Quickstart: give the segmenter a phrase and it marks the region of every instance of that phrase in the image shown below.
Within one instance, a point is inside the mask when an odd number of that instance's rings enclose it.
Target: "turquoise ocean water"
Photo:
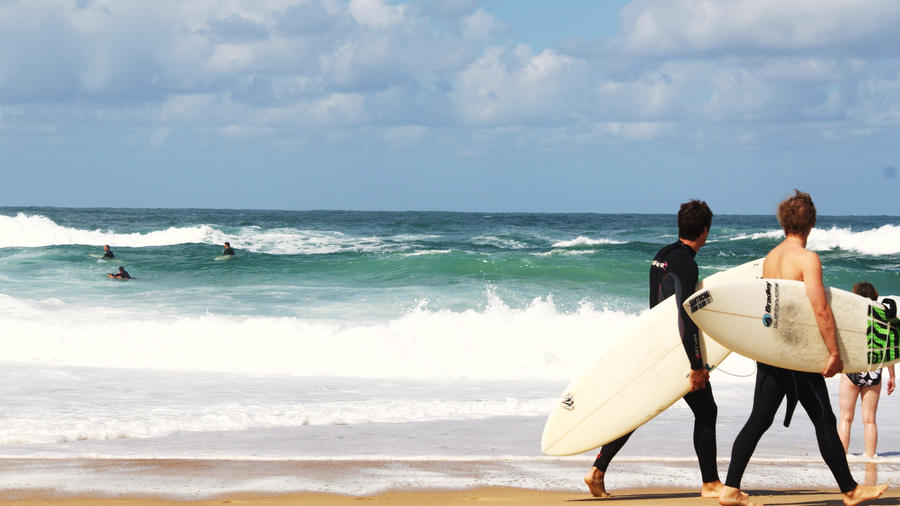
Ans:
[[[8,379],[0,387],[5,404],[0,423],[0,458],[128,458],[201,457],[229,459],[443,458],[520,459],[542,467],[542,475],[528,474],[538,484],[553,480],[554,461],[542,460],[538,447],[543,420],[558,393],[604,343],[646,310],[648,262],[661,246],[675,240],[675,215],[209,210],[0,208],[0,370]],[[872,282],[882,294],[900,294],[900,216],[821,217],[808,245],[824,260],[826,284],[846,289],[861,278]],[[762,256],[782,238],[774,216],[716,216],[708,245],[696,256],[703,276]],[[717,379],[723,457],[743,417],[747,392],[752,390],[752,363],[734,358],[732,374]],[[630,443],[622,458],[659,460],[692,455],[685,432],[686,449],[654,444],[668,436],[665,421],[643,427],[643,442]],[[769,454],[807,455],[815,444],[775,439]],[[900,456],[900,445],[885,425],[880,450]],[[122,283],[105,277],[122,264],[136,279]],[[676,404],[666,415],[673,424],[690,414]],[[220,257],[223,241],[231,241],[236,258]],[[103,244],[109,244],[117,259],[101,260]]]

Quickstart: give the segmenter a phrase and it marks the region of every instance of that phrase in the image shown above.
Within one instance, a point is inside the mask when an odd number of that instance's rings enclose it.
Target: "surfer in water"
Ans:
[[[224,249],[222,255],[225,256],[234,256],[235,252],[234,251],[230,245],[230,243],[226,241],[225,243],[224,241]]]
[[[719,498],[719,504],[725,506],[746,506],[755,504],[749,496],[740,491],[741,479],[759,440],[770,426],[783,399],[788,396],[785,425],[789,423],[795,405],[798,400],[814,425],[820,453],[836,479],[846,505],[857,505],[879,497],[887,489],[887,485],[869,486],[858,485],[851,475],[830,403],[824,378],[831,377],[844,369],[837,341],[834,317],[826,296],[822,275],[822,264],[817,254],[806,249],[808,237],[816,221],[816,209],[809,194],[795,190],[795,194],[779,203],[777,215],[785,234],[785,239],[766,256],[763,266],[763,277],[803,281],[824,343],[831,355],[820,374],[794,371],[758,362],[754,398],[750,416],[734,443],[725,486]]]
[[[701,497],[717,498],[723,486],[719,478],[716,463],[716,438],[715,429],[717,409],[709,382],[709,371],[705,368],[700,348],[699,331],[695,323],[687,316],[682,304],[694,291],[698,281],[698,267],[694,259],[697,252],[706,244],[713,214],[704,201],[692,200],[682,204],[677,216],[679,240],[662,248],[651,263],[649,278],[650,282],[650,308],[655,306],[670,296],[676,295],[679,312],[679,329],[690,366],[689,376],[691,387],[689,393],[683,397],[695,416],[693,438],[702,476]],[[609,464],[634,431],[602,446],[590,472],[583,478],[593,497],[610,497],[604,486],[604,478]]]
[[[103,258],[110,259],[114,258],[115,256],[111,250],[110,249],[109,245],[104,245],[104,253]]]
[[[107,273],[108,277],[116,279],[131,279],[130,274],[125,270],[123,266],[118,266],[118,273]]]

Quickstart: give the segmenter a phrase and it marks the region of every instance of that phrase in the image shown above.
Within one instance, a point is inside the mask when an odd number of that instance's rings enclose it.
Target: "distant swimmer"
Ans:
[[[115,256],[113,252],[110,249],[109,245],[105,245],[104,248],[105,254],[104,252],[103,258],[110,259],[114,258]]]
[[[224,256],[234,256],[235,254],[234,250],[231,248],[230,243],[226,241],[225,243],[224,241],[224,250],[222,254]]]
[[[132,279],[129,273],[125,270],[123,266],[118,266],[118,273],[107,273],[108,277],[116,279]]]

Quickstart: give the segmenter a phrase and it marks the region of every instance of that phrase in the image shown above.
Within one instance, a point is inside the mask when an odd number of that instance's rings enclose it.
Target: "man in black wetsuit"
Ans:
[[[698,267],[694,259],[697,251],[706,244],[713,214],[705,202],[693,200],[682,204],[678,213],[679,240],[662,248],[651,263],[650,274],[650,308],[675,294],[679,311],[678,324],[683,343],[691,368],[689,375],[692,390],[683,397],[695,415],[693,439],[701,470],[702,482],[701,497],[718,497],[722,487],[716,467],[716,441],[715,428],[717,409],[708,381],[710,372],[705,368],[699,345],[699,330],[683,309],[682,302],[694,292],[698,279]],[[608,465],[633,432],[604,445],[601,449],[590,472],[584,479],[594,497],[606,497],[610,495],[605,489],[604,476]]]
[[[108,245],[105,245],[104,248],[105,254],[104,252],[103,258],[111,259],[115,257],[113,253],[110,249]]]
[[[230,243],[226,241],[225,243],[224,241],[224,249],[222,255],[225,256],[234,256],[235,254],[234,250],[231,248]]]
[[[108,273],[108,277],[112,278],[121,279],[131,279],[131,277],[127,271],[125,270],[123,266],[119,266],[118,271],[117,273]]]

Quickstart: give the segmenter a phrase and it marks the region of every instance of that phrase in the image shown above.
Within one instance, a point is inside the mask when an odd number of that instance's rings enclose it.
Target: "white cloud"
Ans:
[[[586,98],[589,69],[583,61],[548,50],[535,55],[528,46],[520,45],[510,51],[506,48],[494,47],[487,49],[480,58],[465,69],[458,73],[454,93],[458,113],[465,121],[476,124],[497,124],[519,122],[556,122],[577,112],[578,103]]]
[[[397,24],[402,21],[404,13],[404,7],[387,5],[382,0],[350,0],[348,11],[356,22],[363,25],[375,28],[382,28]]]
[[[900,4],[891,0],[873,0],[862,3],[850,0],[639,0],[624,8],[622,14],[624,27],[621,45],[629,51],[650,54],[681,54],[693,52],[720,52],[753,50],[782,51],[840,47],[850,51],[854,45],[872,46],[883,43],[885,36],[896,42],[900,36],[895,28],[900,22]]]
[[[468,16],[463,18],[460,22],[463,36],[468,39],[487,39],[499,26],[498,21],[490,14],[479,8],[475,12]]]

